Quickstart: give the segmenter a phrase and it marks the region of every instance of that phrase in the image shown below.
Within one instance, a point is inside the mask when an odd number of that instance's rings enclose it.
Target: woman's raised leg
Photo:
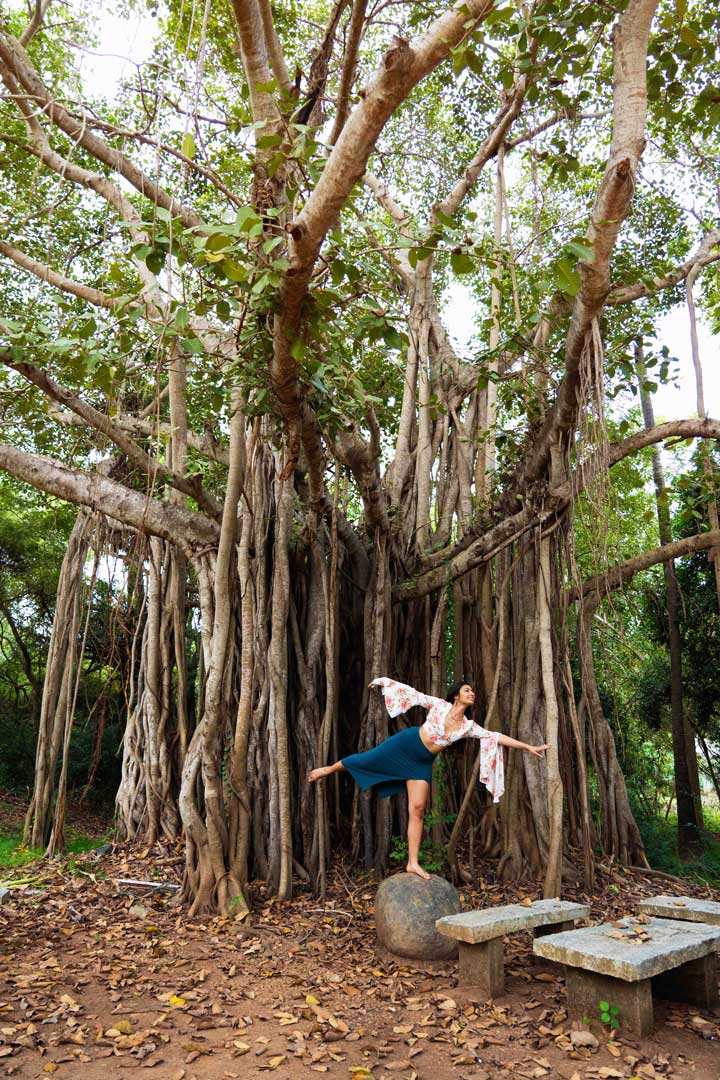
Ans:
[[[331,765],[317,768],[309,772],[307,779],[311,782],[340,771],[345,770],[342,761],[338,761]]]
[[[407,873],[413,873],[426,880],[430,879],[431,875],[421,868],[418,861],[419,851],[423,830],[424,814],[430,791],[430,786],[425,780],[407,780],[408,800],[408,828],[407,832],[408,852],[408,862],[406,868]]]

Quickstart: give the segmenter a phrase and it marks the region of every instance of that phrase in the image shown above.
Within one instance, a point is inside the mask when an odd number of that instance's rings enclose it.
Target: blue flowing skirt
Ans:
[[[386,797],[403,791],[407,780],[423,780],[430,784],[435,756],[422,742],[418,727],[410,727],[388,738],[372,749],[342,758],[342,764],[362,790],[375,786],[379,797]]]

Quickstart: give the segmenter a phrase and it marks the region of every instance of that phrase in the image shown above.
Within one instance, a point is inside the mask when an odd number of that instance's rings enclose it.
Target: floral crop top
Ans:
[[[498,742],[498,733],[484,729],[466,716],[458,731],[446,732],[446,724],[451,708],[451,703],[433,696],[424,694],[407,685],[386,677],[379,677],[370,684],[381,688],[389,716],[395,717],[415,706],[421,706],[428,710],[427,719],[421,727],[430,741],[440,747],[445,747],[465,737],[480,739],[480,768],[479,779],[492,794],[494,802],[498,802],[504,791],[504,767],[502,751]]]

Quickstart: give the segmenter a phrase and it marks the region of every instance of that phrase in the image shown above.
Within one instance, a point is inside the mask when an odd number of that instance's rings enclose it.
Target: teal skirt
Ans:
[[[405,790],[406,780],[423,780],[430,784],[432,779],[432,771],[435,755],[427,749],[421,739],[418,727],[411,727],[391,736],[372,749],[342,758],[342,764],[362,790],[375,786],[379,797],[387,797]]]

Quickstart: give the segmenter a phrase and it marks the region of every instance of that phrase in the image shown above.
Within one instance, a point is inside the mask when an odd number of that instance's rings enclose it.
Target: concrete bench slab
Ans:
[[[651,917],[643,923],[631,919],[549,936],[535,941],[533,947],[534,954],[565,965],[568,1012],[572,1018],[580,1018],[586,1013],[596,1015],[598,1001],[605,1000],[618,1008],[621,1027],[644,1036],[652,1032],[654,1023],[652,993],[695,1004],[703,1008],[712,1008],[718,1002],[715,950],[720,943],[720,927]]]
[[[572,929],[576,920],[588,917],[590,912],[589,906],[558,900],[540,900],[528,905],[516,904],[471,911],[445,917],[435,922],[438,932],[459,941],[459,981],[461,985],[472,985],[489,997],[499,997],[503,992],[504,984],[503,940],[506,935],[524,930],[532,929],[537,937],[556,930],[562,931]]]
[[[575,921],[589,916],[590,908],[586,905],[550,899],[535,901],[530,905],[515,904],[465,912],[440,919],[435,924],[439,932],[460,941],[475,944],[522,930]]]
[[[720,926],[720,902],[685,896],[677,896],[659,895],[641,901],[638,905],[641,911],[649,915],[653,916]]]

